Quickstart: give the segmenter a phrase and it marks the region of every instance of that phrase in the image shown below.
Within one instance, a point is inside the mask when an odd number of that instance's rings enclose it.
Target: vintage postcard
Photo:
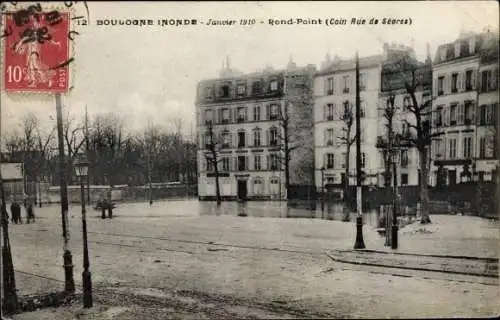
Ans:
[[[317,2],[295,1],[183,2],[5,1],[0,3],[0,183],[2,245],[1,300],[2,319],[159,319],[380,318],[497,317],[500,312],[499,270],[499,94],[499,9],[496,1],[428,1],[424,2],[354,1]]]

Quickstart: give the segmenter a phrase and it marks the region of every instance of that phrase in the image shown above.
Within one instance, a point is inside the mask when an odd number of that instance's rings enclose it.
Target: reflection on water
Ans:
[[[266,202],[267,201],[232,202],[223,202],[220,207],[217,207],[216,202],[200,202],[200,215],[230,216],[249,217],[291,218],[322,219],[349,222],[355,221],[356,213],[344,206],[343,203],[324,203],[324,210],[322,210],[320,203],[311,205],[310,203],[306,204],[287,204],[287,202],[272,201]],[[363,213],[364,223],[376,227],[379,215],[377,210],[373,210]]]

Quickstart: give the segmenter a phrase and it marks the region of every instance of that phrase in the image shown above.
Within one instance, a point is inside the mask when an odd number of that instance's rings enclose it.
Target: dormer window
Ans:
[[[206,99],[210,99],[214,96],[213,95],[212,87],[206,87],[204,91],[204,95]]]
[[[223,85],[220,89],[220,96],[224,98],[225,98],[229,97],[230,87],[229,85]]]
[[[460,56],[464,56],[463,57],[470,55],[470,50],[469,41],[463,40],[460,43]]]
[[[252,94],[260,94],[262,93],[261,82],[259,81],[254,81],[252,84]]]
[[[242,96],[244,95],[246,90],[245,91],[246,87],[245,89],[245,84],[238,84],[237,88],[237,92],[238,96]]]
[[[278,89],[278,81],[276,80],[271,80],[270,83],[270,91],[273,92],[277,91]]]

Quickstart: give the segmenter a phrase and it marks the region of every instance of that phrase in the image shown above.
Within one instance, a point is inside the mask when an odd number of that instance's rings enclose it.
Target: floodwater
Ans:
[[[156,218],[160,219],[167,218],[178,218],[200,216],[231,216],[235,217],[273,218],[304,219],[318,219],[354,222],[356,217],[356,213],[345,209],[343,203],[325,203],[323,209],[320,202],[311,204],[291,205],[284,201],[250,201],[241,203],[234,201],[224,202],[218,207],[215,201],[199,201],[195,199],[180,199],[172,200],[155,201],[151,206],[148,202],[126,203],[117,203],[117,207],[113,211],[113,218],[121,219],[132,218]],[[60,218],[60,207],[57,203],[41,208],[35,208],[36,216],[42,218]],[[363,220],[366,225],[377,227],[378,215],[377,209],[363,212]],[[89,205],[87,209],[89,219],[100,219],[100,211],[95,210]],[[77,217],[82,213],[79,205],[74,204],[69,207],[70,216]]]
[[[247,202],[223,202],[219,208],[214,202],[201,202],[200,215],[229,215],[243,217],[280,218],[294,218],[317,219],[332,220],[348,222],[355,221],[356,213],[349,210],[344,207],[343,203],[325,203],[323,209],[318,201],[314,209],[314,204],[294,205],[287,204],[287,202],[271,201],[251,201]],[[378,219],[378,210],[372,210],[363,213],[364,223],[376,227]]]

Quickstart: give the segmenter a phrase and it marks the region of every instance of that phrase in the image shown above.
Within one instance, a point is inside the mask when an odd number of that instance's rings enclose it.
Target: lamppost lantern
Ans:
[[[79,159],[75,162],[74,167],[75,165],[75,170],[76,176],[80,179],[86,178],[88,176],[88,172],[89,166],[88,161],[85,159]]]

